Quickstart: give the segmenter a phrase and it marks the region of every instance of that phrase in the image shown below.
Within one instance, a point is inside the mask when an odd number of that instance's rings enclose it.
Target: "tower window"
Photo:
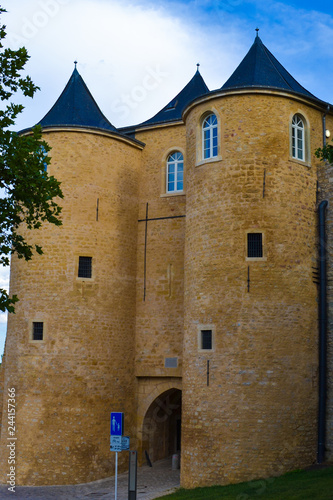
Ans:
[[[183,191],[184,171],[184,164],[183,157],[182,153],[178,152],[173,152],[175,153],[170,154],[167,161],[167,177],[166,181],[167,185],[167,192],[170,193],[175,192],[179,192]]]
[[[201,330],[201,349],[206,350],[212,350],[212,330]]]
[[[83,278],[91,278],[92,276],[92,257],[90,257],[80,256],[79,258],[78,277]]]
[[[43,322],[33,322],[32,325],[32,340],[38,341],[42,341],[43,339]]]
[[[250,258],[259,258],[263,257],[262,233],[248,233],[247,236],[247,257]]]
[[[219,156],[218,155],[218,123],[217,118],[215,114],[209,114],[204,120],[202,126],[202,131],[203,155],[203,159],[207,159]]]
[[[292,143],[292,157],[296,159],[304,161],[305,159],[305,129],[303,120],[301,116],[295,113],[292,120],[292,135],[291,139]]]

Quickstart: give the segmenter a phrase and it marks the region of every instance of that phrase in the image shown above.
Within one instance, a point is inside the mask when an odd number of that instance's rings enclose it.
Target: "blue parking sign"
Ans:
[[[111,436],[121,436],[123,435],[124,427],[124,413],[120,412],[111,412],[111,419],[110,432]]]

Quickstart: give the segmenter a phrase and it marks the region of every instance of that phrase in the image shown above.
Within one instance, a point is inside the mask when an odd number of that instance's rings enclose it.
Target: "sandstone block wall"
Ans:
[[[139,450],[141,462],[146,448],[155,460],[175,451],[180,414],[182,421],[181,483],[185,487],[242,481],[309,465],[316,460],[317,442],[318,368],[317,286],[313,282],[313,270],[317,265],[317,166],[321,188],[319,199],[328,199],[329,281],[332,274],[331,228],[332,168],[319,165],[313,153],[322,142],[322,111],[301,100],[272,92],[209,97],[189,110],[185,124],[138,131],[136,136],[146,147],[105,134],[71,130],[47,132],[45,137],[52,147],[50,173],[64,183],[63,227],[45,227],[35,236],[46,252],[28,263],[12,259],[11,292],[20,296],[15,315],[9,318],[5,366],[0,375],[0,390],[17,387],[18,484],[66,484],[90,481],[114,474],[113,454],[109,450],[109,411],[125,411],[125,433],[131,436],[131,447]],[[212,111],[219,117],[219,157],[211,161],[201,161],[201,117]],[[184,194],[170,195],[165,192],[167,155],[176,150],[183,152],[185,169]],[[309,147],[305,163],[290,158],[290,123],[295,112],[304,116]],[[329,283],[329,367],[327,444],[328,457],[332,457],[333,413],[332,289]],[[247,232],[262,232],[264,253],[261,259],[246,258]],[[77,278],[79,256],[92,256],[92,279]],[[6,436],[2,428],[0,442],[2,482],[7,471]],[[213,331],[213,350],[200,349],[200,331],[209,329]],[[32,322],[43,322],[45,337],[42,342],[31,341]],[[125,454],[120,456],[120,467],[127,467]],[[333,130],[332,116],[326,125]]]
[[[175,150],[183,152],[186,166],[185,143],[185,126],[168,126],[161,129],[139,132],[136,137],[146,144],[143,154],[143,166],[140,178],[140,190],[137,265],[136,337],[136,376],[180,376],[182,363],[183,317],[184,243],[186,207],[186,194],[167,194],[165,182],[166,178],[166,164],[168,155]],[[165,358],[178,358],[177,368],[165,368]],[[149,222],[145,223],[147,204]]]
[[[125,142],[90,132],[64,131],[44,134],[52,147],[50,172],[63,182],[63,226],[58,228],[46,226],[35,237],[44,249],[44,255],[27,263],[13,259],[10,289],[20,297],[15,316],[10,316],[8,326],[10,333],[6,348],[6,363],[5,386],[17,387],[17,484],[69,484],[89,481],[112,475],[114,470],[114,455],[110,451],[110,411],[124,411],[126,416],[125,426],[127,430],[135,428],[134,362],[136,247],[138,208],[138,178],[141,161],[141,149]],[[92,279],[78,278],[78,256],[92,256]],[[41,342],[30,340],[32,321],[44,322],[45,339]],[[1,435],[2,456],[5,460],[6,435]],[[7,472],[6,464],[1,469],[3,475]]]
[[[187,117],[187,212],[185,244],[185,317],[183,369],[182,483],[186,488],[201,484],[225,483],[245,480],[264,475],[280,474],[286,470],[314,463],[316,456],[317,378],[317,290],[312,281],[312,267],[316,262],[316,164],[312,153],[321,137],[321,116],[319,112],[299,102],[277,96],[252,94],[226,97],[196,106]],[[219,121],[220,158],[214,161],[198,163],[197,151],[201,117],[209,110],[215,112]],[[311,156],[306,164],[291,159],[289,142],[291,117],[298,112],[306,118],[311,139]],[[248,231],[263,232],[264,259],[246,259],[246,235]],[[200,351],[198,340],[200,329],[213,329],[213,351]],[[210,380],[207,386],[207,361],[210,361]]]
[[[181,194],[166,194],[166,164],[169,154],[177,150],[183,153],[186,166],[186,137],[184,124],[138,132],[135,137],[146,144],[143,151],[142,168],[139,185],[140,198],[137,249],[136,331],[136,363],[138,418],[138,446],[140,462],[145,460],[143,452],[148,451],[151,459],[155,460],[169,454],[169,433],[174,433],[170,419],[174,411],[167,408],[161,420],[152,418],[161,405],[164,409],[165,402],[160,399],[163,392],[181,387],[184,308],[183,302],[184,290],[184,242],[186,218],[186,190]],[[157,407],[152,409],[153,401],[157,399]],[[149,220],[146,225],[147,203]],[[163,433],[160,427],[163,423]]]

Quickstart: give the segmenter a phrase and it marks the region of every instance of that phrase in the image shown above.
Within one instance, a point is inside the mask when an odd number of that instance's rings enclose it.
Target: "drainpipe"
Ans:
[[[326,394],[327,386],[326,373],[327,357],[326,346],[327,342],[326,338],[327,326],[327,307],[326,286],[327,282],[326,273],[326,245],[325,222],[325,211],[329,201],[323,200],[318,207],[319,223],[319,273],[320,277],[319,294],[319,397],[318,420],[318,438],[317,463],[320,464],[325,460],[325,441],[326,419]]]
[[[326,244],[325,213],[328,203],[325,199],[320,204],[318,208],[319,224],[319,274],[320,278],[319,291],[319,397],[318,420],[318,437],[317,460],[318,464],[322,463],[325,458],[326,412],[327,386],[327,287],[326,264]],[[327,108],[322,117],[323,141],[323,147],[325,147],[327,142],[326,133],[326,116],[330,109],[330,105],[327,103]]]

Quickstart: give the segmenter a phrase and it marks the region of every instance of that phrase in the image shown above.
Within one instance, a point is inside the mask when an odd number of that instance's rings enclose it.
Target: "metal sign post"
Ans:
[[[115,458],[115,500],[117,500],[117,481],[118,465],[118,453],[116,450],[115,455],[116,455]]]
[[[123,436],[124,428],[124,414],[120,412],[112,412],[110,422],[110,450],[116,453],[115,460],[115,500],[117,500],[117,491],[118,469],[118,453],[125,450],[129,451],[130,445],[130,436]],[[130,459],[129,482],[129,500],[136,500],[136,475],[137,461],[136,452],[130,452]],[[131,457],[133,453],[135,454],[135,460],[133,457],[131,462]],[[131,490],[131,485],[135,489]],[[130,477],[133,479],[130,482]]]
[[[128,500],[136,500],[137,498],[137,451],[130,451],[129,456],[129,470],[128,491]]]
[[[117,500],[117,490],[118,468],[118,452],[123,450],[122,443],[122,439],[124,427],[124,414],[121,412],[111,412],[110,427],[110,450],[116,452],[115,461],[115,500]]]

